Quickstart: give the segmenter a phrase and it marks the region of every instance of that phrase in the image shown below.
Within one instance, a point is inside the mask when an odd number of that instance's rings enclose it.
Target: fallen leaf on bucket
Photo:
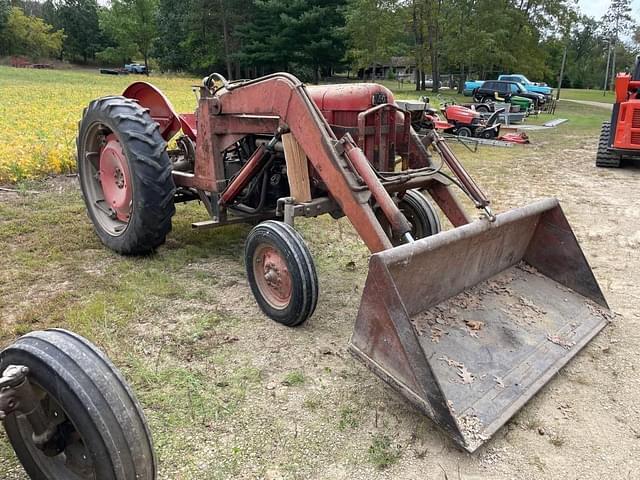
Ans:
[[[478,331],[482,329],[484,325],[484,322],[476,320],[465,320],[465,324],[472,330]]]

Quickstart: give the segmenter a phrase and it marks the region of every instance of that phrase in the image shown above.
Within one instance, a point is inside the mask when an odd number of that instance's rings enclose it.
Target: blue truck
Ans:
[[[484,82],[485,81],[476,80],[474,81],[466,81],[464,85],[463,94],[465,96],[472,96],[475,89],[481,87]]]
[[[498,77],[498,80],[501,80],[517,82],[523,85],[528,92],[531,92],[543,94],[550,101],[552,94],[552,88],[543,83],[530,82],[524,75],[520,74],[503,74]]]
[[[515,82],[519,83],[529,92],[544,94],[548,102],[552,97],[552,89],[545,84],[532,82],[525,76],[521,74],[502,74],[497,78],[500,80]],[[484,81],[475,80],[477,81],[465,81],[463,93],[466,96],[472,96],[474,90],[482,85]]]

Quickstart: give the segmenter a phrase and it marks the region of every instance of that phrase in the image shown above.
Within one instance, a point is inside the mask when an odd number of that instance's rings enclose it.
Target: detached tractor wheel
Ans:
[[[621,166],[621,157],[609,151],[610,127],[610,122],[604,122],[602,125],[596,157],[596,167],[617,168]]]
[[[464,137],[469,137],[473,136],[471,129],[467,127],[459,127],[456,132],[457,136]]]
[[[292,327],[302,324],[312,315],[316,307],[318,296],[318,282],[313,259],[304,241],[294,228],[282,222],[271,220],[261,223],[252,229],[247,239],[245,249],[245,258],[248,280],[253,294],[262,311],[270,318],[279,323]]]
[[[4,425],[8,438],[25,470],[32,480],[154,480],[156,476],[156,462],[150,434],[144,415],[134,395],[112,363],[93,345],[81,337],[63,330],[48,330],[29,333],[0,353],[0,374],[10,365],[26,366],[29,370],[27,378],[39,400],[47,421],[52,429],[50,440],[38,448],[35,443],[31,424],[23,414],[16,412],[7,416]]]
[[[412,227],[411,236],[416,240],[436,234],[441,231],[441,224],[436,210],[426,197],[417,190],[407,190],[402,198],[398,203],[398,207],[408,220]],[[380,208],[375,208],[375,212],[379,222],[394,246],[401,245],[404,241],[394,236],[390,226],[384,214]]]
[[[166,143],[160,134],[159,127],[146,110],[132,100],[124,97],[112,96],[93,101],[85,111],[79,126],[79,134],[77,140],[77,160],[80,183],[89,216],[100,239],[107,247],[121,254],[142,254],[150,252],[162,244],[171,228],[171,219],[176,210],[173,201],[175,188],[172,176],[172,167],[166,148]]]

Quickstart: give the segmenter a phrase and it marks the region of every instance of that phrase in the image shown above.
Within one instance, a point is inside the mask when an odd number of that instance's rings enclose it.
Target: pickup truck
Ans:
[[[523,74],[503,74],[498,77],[498,80],[502,80],[507,81],[521,83],[528,92],[539,93],[545,95],[546,99],[549,100],[551,99],[552,89],[545,84],[532,82],[526,78]]]
[[[478,80],[474,81],[466,81],[464,84],[463,95],[466,96],[472,96],[475,89],[481,86],[485,82],[483,81]]]
[[[138,63],[132,63],[130,64],[125,64],[124,69],[129,73],[139,74],[143,74],[147,73],[145,65]]]
[[[546,102],[546,96],[539,93],[529,92],[520,84],[516,82],[493,80],[488,80],[473,91],[473,97],[476,102],[481,103],[491,102],[496,100],[496,98],[503,98],[509,103],[516,103],[527,109],[532,103],[535,110],[540,110]],[[529,102],[522,102],[525,100],[529,100]]]

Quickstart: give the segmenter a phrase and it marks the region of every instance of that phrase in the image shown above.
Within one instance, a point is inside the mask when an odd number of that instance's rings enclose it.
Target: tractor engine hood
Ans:
[[[395,99],[392,92],[384,86],[376,84],[338,84],[336,85],[307,86],[307,90],[311,97],[323,114],[327,121],[331,124],[337,124],[341,125],[353,123],[350,121],[345,124],[346,117],[350,119],[355,112],[363,112],[377,105],[387,103],[395,104]]]

